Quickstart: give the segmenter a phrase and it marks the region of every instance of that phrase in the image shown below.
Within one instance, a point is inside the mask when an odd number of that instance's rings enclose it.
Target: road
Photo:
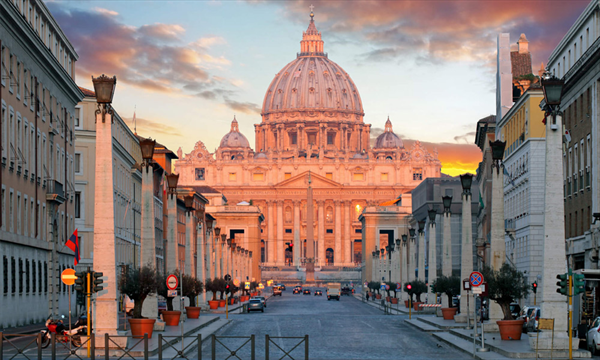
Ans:
[[[340,301],[327,301],[326,296],[294,294],[289,287],[281,297],[269,298],[265,313],[257,313],[229,315],[234,322],[219,332],[216,336],[244,336],[255,335],[256,359],[265,359],[265,334],[274,337],[298,337],[309,336],[309,349],[310,359],[433,359],[439,358],[450,359],[467,359],[471,357],[435,340],[428,334],[418,331],[403,322],[407,316],[386,316],[380,311],[352,297],[343,296]],[[275,343],[287,351],[302,339],[274,339]],[[223,343],[233,351],[247,339],[222,339]],[[270,343],[270,359],[280,359],[285,354]],[[217,359],[225,359],[230,354],[221,344],[217,343]],[[293,359],[304,359],[304,343],[291,353]],[[249,344],[235,353],[242,359],[249,359]],[[203,358],[210,358],[210,340],[203,345]]]

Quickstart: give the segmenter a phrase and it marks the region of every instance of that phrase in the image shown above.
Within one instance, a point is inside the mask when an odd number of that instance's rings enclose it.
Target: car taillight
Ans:
[[[597,332],[599,332],[600,334],[600,328],[599,326]]]

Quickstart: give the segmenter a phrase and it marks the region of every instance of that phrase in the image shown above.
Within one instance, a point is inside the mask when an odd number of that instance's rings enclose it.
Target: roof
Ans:
[[[220,192],[213,188],[209,186],[187,186],[185,187],[191,188],[195,191],[201,194],[209,194],[213,193],[220,194]]]
[[[394,206],[402,199],[396,199],[388,201],[387,201],[380,204],[377,206]]]
[[[513,79],[525,75],[532,74],[532,64],[531,55],[529,52],[521,54],[517,51],[513,51],[509,54],[511,54],[511,63],[512,73]]]
[[[78,88],[83,92],[83,94],[87,97],[96,97],[95,92],[91,90],[81,87]]]

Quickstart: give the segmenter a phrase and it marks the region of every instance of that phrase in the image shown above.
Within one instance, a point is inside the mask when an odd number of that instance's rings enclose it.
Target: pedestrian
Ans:
[[[366,300],[369,301],[369,295],[367,292],[366,296]]]

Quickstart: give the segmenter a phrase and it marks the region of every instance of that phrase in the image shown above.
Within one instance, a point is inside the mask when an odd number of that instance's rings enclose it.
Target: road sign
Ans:
[[[469,280],[464,279],[463,282],[463,290],[467,291],[471,290],[471,286]]]
[[[385,284],[381,284],[380,287],[381,290],[385,290],[386,285]]]
[[[390,288],[389,284],[386,284],[385,287],[386,290],[389,290]]]
[[[364,287],[367,287],[368,285],[368,281],[367,283],[365,280]]]
[[[167,296],[170,297],[176,297],[177,295],[177,290],[168,290],[167,292]]]
[[[173,290],[177,289],[178,283],[178,277],[172,274],[168,276],[166,281],[167,287],[169,290]]]
[[[472,287],[479,287],[483,282],[483,275],[479,272],[473,272],[470,274],[469,281]]]
[[[483,293],[483,289],[480,287],[473,287],[472,290],[473,294],[481,294]]]
[[[231,275],[227,274],[224,276],[224,280],[226,281],[230,281],[231,279]]]
[[[61,278],[62,282],[66,285],[73,285],[78,277],[75,274],[75,270],[73,269],[65,269],[61,274]]]
[[[245,290],[249,290],[250,288],[250,282],[245,282],[244,287],[245,285]]]
[[[239,279],[235,279],[233,282],[236,287],[239,287],[240,283],[240,280]]]
[[[258,284],[259,289],[264,289],[264,285],[261,283]]]

